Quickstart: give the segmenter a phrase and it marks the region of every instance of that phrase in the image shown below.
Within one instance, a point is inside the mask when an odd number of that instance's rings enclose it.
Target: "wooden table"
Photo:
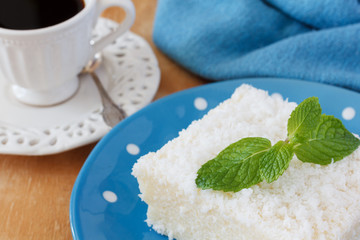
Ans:
[[[72,188],[78,174],[84,162],[96,143],[94,143],[73,150],[57,154],[44,156],[28,156],[0,155],[0,240],[29,239],[72,239],[69,220],[69,205]],[[152,30],[157,0],[133,0],[137,14],[135,23],[131,29],[131,31],[145,38],[151,45],[158,59],[161,72],[161,83],[155,99],[163,97],[174,92],[206,83],[206,81],[191,74],[177,65],[160,52],[154,45],[152,41]],[[105,15],[117,20],[121,17],[119,12],[111,8]]]

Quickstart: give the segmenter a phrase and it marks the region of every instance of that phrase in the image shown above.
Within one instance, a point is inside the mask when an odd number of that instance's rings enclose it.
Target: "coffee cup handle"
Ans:
[[[125,32],[130,29],[130,28],[134,22],[135,18],[135,8],[131,0],[98,0],[96,4],[97,4],[97,12],[96,16],[99,18],[102,12],[106,9],[114,6],[122,8],[125,11],[126,15],[125,19],[123,20],[115,30],[93,43],[91,43],[92,47],[92,55],[94,55],[100,51],[111,43],[115,40],[121,35]]]

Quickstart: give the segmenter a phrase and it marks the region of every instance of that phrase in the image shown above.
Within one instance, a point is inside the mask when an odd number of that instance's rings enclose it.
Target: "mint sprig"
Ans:
[[[296,107],[289,117],[287,128],[288,132],[287,137],[284,141],[279,141],[272,146],[268,139],[259,137],[252,137],[244,138],[230,145],[222,151],[213,159],[207,162],[198,170],[197,174],[196,183],[199,188],[208,189],[237,192],[244,188],[248,188],[263,181],[270,183],[278,179],[288,167],[290,162],[295,154],[300,161],[324,165],[340,160],[349,155],[358,148],[360,144],[360,140],[347,130],[339,119],[321,113],[321,108],[317,97],[311,97],[306,99]]]

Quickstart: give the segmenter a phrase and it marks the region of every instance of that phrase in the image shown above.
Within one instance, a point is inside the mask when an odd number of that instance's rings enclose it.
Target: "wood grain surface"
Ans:
[[[72,188],[78,174],[84,162],[96,143],[88,145],[69,151],[58,154],[43,156],[32,156],[0,155],[0,240],[15,239],[54,239],[58,240],[67,239],[72,239],[69,220],[69,205]],[[136,10],[136,20],[131,31],[141,36],[149,42],[158,59],[161,72],[161,83],[155,99],[161,98],[174,92],[207,83],[205,80],[193,75],[180,67],[160,52],[154,45],[152,41],[152,30],[157,1],[153,0],[133,0]],[[123,13],[117,9],[109,9],[103,14],[107,17],[120,21]]]

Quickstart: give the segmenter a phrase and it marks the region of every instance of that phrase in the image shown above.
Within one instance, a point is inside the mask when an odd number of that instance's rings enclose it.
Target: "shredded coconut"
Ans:
[[[133,174],[138,180],[142,200],[148,204],[147,223],[159,233],[178,240],[212,239],[233,240],[273,239],[282,240],[351,240],[360,239],[360,150],[356,150],[353,154],[338,162],[325,166],[301,162],[295,158],[290,162],[290,166],[278,180],[270,184],[263,182],[248,189],[244,189],[236,193],[225,193],[221,191],[203,190],[197,188],[195,182],[197,170],[206,162],[214,157],[228,145],[244,137],[264,137],[270,139],[273,144],[279,140],[285,140],[287,131],[287,121],[296,104],[276,97],[272,97],[266,92],[245,84],[235,90],[231,98],[220,104],[201,119],[193,122],[187,129],[180,132],[178,137],[170,141],[155,153],[150,153],[140,158],[133,168]]]

